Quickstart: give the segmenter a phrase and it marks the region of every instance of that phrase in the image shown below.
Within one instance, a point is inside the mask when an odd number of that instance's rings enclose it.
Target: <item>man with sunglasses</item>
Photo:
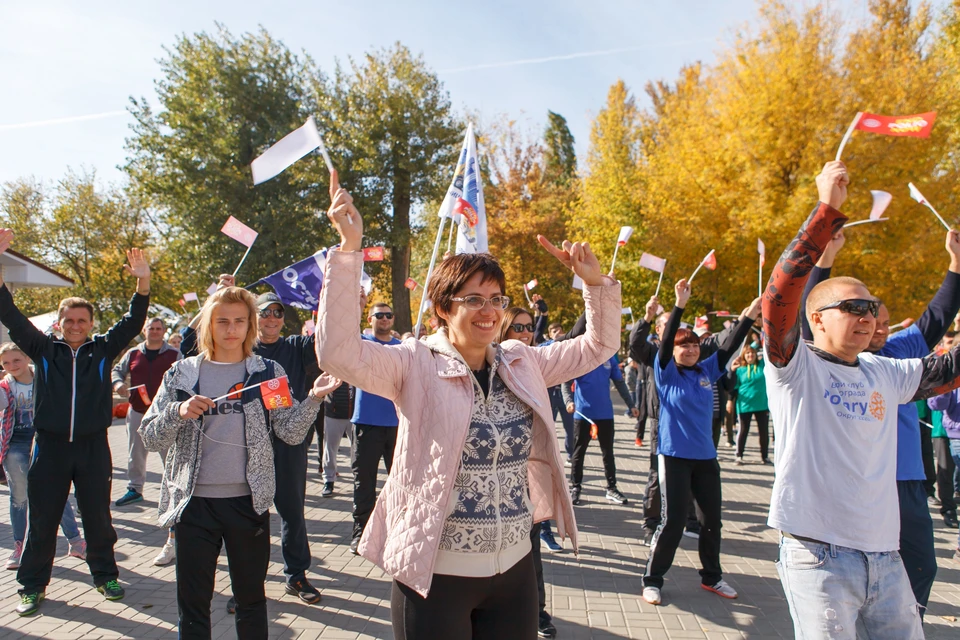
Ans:
[[[359,542],[375,504],[378,469],[382,457],[388,474],[392,465],[399,421],[395,406],[390,400],[357,388],[355,394],[354,413],[351,420],[355,429],[355,452],[352,464],[354,479],[353,531],[350,546],[351,553],[357,555]],[[367,319],[373,331],[372,335],[364,334],[361,338],[387,345],[398,345],[402,343],[393,335],[394,315],[389,303],[379,302],[373,305]]]
[[[274,463],[276,478],[275,506],[281,519],[281,550],[284,563],[285,591],[308,604],[320,603],[321,593],[305,578],[312,561],[307,535],[304,513],[307,470],[307,455],[313,436],[311,432],[301,445],[288,445],[278,438],[273,438]],[[261,294],[257,299],[258,316],[258,337],[253,350],[254,354],[279,363],[286,372],[291,393],[300,403],[305,400],[312,382],[320,375],[315,349],[315,337],[299,335],[282,337],[286,311],[281,299],[273,292]],[[186,357],[197,354],[195,322],[183,331],[181,353]],[[234,286],[234,278],[229,275],[220,275],[219,287]],[[227,613],[236,613],[236,603],[232,596],[227,605]],[[322,420],[322,411],[317,420]]]
[[[929,430],[920,426],[916,403],[900,404],[897,409],[897,445],[896,478],[899,502],[900,532],[900,553],[917,601],[921,606],[921,618],[927,605],[937,571],[933,524],[927,501],[925,460],[933,455]],[[879,301],[869,311],[876,309],[876,328],[866,352],[895,359],[921,358],[930,354],[951,327],[952,320],[960,309],[960,234],[951,230],[946,233],[945,247],[950,259],[949,267],[941,286],[917,322],[905,329],[890,335],[890,311]],[[834,262],[845,241],[842,230],[831,239],[811,273],[805,292],[805,299],[814,286],[829,279]],[[956,512],[948,506],[940,510],[946,526],[956,526]],[[809,326],[803,322],[804,339],[812,338]],[[838,302],[838,309],[850,308]]]
[[[896,478],[897,421],[894,406],[937,395],[960,385],[960,353],[956,349],[939,358],[930,354],[921,359],[892,359],[868,353],[881,307],[863,283],[853,278],[831,278],[812,288],[806,301],[806,315],[814,338],[811,345],[801,339],[801,298],[812,268],[847,219],[839,210],[846,198],[849,178],[842,162],[829,162],[816,180],[820,202],[778,261],[763,297],[767,389],[777,434],[776,469],[768,524],[781,532],[778,569],[798,637],[813,639],[855,636],[858,628],[867,638],[923,639],[919,609],[898,551],[900,522]]]

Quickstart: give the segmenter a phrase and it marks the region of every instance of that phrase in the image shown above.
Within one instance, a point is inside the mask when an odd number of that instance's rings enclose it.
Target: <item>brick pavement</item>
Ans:
[[[663,591],[664,606],[654,607],[641,601],[640,577],[648,550],[637,543],[642,517],[639,501],[646,478],[648,448],[636,449],[628,420],[618,416],[616,446],[620,488],[632,501],[623,508],[604,501],[599,449],[594,444],[586,460],[584,502],[577,510],[582,542],[581,555],[544,553],[548,603],[562,639],[614,638],[731,640],[735,638],[792,638],[791,624],[775,569],[776,536],[765,524],[773,468],[760,465],[757,447],[747,449],[749,465],[734,467],[732,451],[722,447],[720,455],[724,481],[724,539],[722,560],[726,579],[740,592],[740,599],[728,602],[698,588],[696,541],[684,538]],[[173,567],[154,567],[151,562],[167,535],[155,525],[160,459],[151,453],[145,503],[113,510],[118,537],[117,556],[127,594],[122,602],[107,602],[93,590],[85,564],[75,558],[58,558],[40,615],[21,619],[12,612],[17,602],[15,572],[0,571],[0,639],[37,638],[73,640],[103,638],[174,638],[177,618]],[[271,518],[272,558],[267,584],[271,639],[392,639],[389,615],[390,582],[378,568],[348,552],[351,500],[345,446],[341,450],[341,478],[334,498],[321,498],[315,444],[310,465],[306,511],[314,563],[310,578],[323,592],[323,603],[311,608],[284,593],[276,514]],[[960,565],[950,559],[957,532],[945,530],[935,514],[939,571],[925,624],[927,639],[960,638]],[[234,638],[233,618],[224,612],[230,589],[224,554],[219,563],[213,607],[214,638]],[[125,492],[126,431],[120,426],[109,433],[115,461],[114,500]],[[6,487],[0,490],[0,559],[5,560],[12,543]],[[61,535],[58,552],[61,557],[67,548]]]

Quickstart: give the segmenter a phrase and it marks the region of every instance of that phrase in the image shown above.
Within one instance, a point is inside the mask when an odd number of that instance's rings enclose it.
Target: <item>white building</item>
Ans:
[[[15,251],[9,249],[0,255],[0,272],[7,287],[13,292],[20,288],[35,287],[70,287],[74,285],[74,281],[54,270]],[[6,327],[0,326],[0,341],[7,341],[9,338]]]

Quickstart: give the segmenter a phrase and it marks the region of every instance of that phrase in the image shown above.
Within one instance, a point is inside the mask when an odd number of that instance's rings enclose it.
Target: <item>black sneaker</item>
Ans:
[[[28,593],[20,594],[20,602],[15,609],[16,613],[22,617],[33,615],[39,610],[40,604],[44,599],[46,593],[42,592],[26,594]]]
[[[955,529],[959,527],[956,512],[948,512],[943,514],[943,518],[944,524],[947,528],[951,528]]]
[[[143,501],[144,499],[142,494],[132,489],[128,489],[126,493],[120,498],[115,503],[117,507],[121,507]]]
[[[358,536],[353,537],[351,541],[349,546],[350,552],[354,555],[359,555],[358,547],[361,539],[361,535],[356,535]]]
[[[557,630],[550,620],[545,620],[544,618],[540,618],[538,624],[538,637],[543,638],[555,638],[557,635]]]
[[[572,487],[571,490],[571,499],[573,505],[581,505],[581,487]]]
[[[334,492],[334,482],[325,482],[323,488],[321,492],[321,497],[331,497]]]
[[[285,593],[298,596],[300,600],[307,604],[315,604],[320,602],[321,598],[321,594],[316,588],[312,586],[306,578],[296,580],[285,583]]]
[[[233,596],[231,596],[228,601],[226,608],[227,613],[231,615],[235,615],[237,607],[236,598]]]
[[[125,591],[116,579],[109,581],[103,585],[97,587],[97,591],[104,595],[105,599],[111,601],[119,601],[124,597]]]
[[[606,499],[616,504],[625,505],[628,503],[627,498],[615,487],[606,490]]]

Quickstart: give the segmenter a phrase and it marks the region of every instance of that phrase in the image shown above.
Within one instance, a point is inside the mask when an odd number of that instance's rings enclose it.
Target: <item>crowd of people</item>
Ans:
[[[798,638],[922,639],[922,618],[936,573],[930,500],[937,500],[946,527],[957,527],[957,470],[960,466],[960,361],[951,325],[960,311],[960,234],[950,230],[944,243],[951,260],[942,285],[916,324],[893,333],[886,306],[859,280],[830,273],[843,241],[848,168],[830,161],[817,178],[819,202],[778,262],[765,292],[715,335],[683,324],[692,284],[680,279],[669,312],[653,297],[630,332],[623,372],[616,353],[621,349],[621,283],[604,271],[587,243],[539,244],[583,280],[584,313],[569,331],[549,320],[548,302],[534,295],[528,307],[510,306],[503,269],[489,253],[446,256],[432,273],[426,291],[440,328],[428,337],[397,339],[391,305],[368,302],[361,282],[363,218],[332,171],[329,218],[342,239],[328,254],[314,334],[282,336],[287,310],[276,293],[254,296],[226,274],[183,332],[168,337],[163,319],[147,317],[152,273],[142,250],[130,249],[125,270],[138,281],[127,314],[104,334],[93,334],[93,304],[69,297],[58,306],[59,336],[34,329],[0,279],[0,319],[13,341],[0,346],[0,457],[9,487],[15,547],[7,562],[21,586],[17,612],[25,617],[39,611],[50,579],[59,526],[69,541],[69,554],[86,559],[96,589],[109,601],[125,597],[113,551],[117,538],[111,519],[112,458],[107,439],[115,393],[127,397],[127,488],[115,508],[142,502],[149,451],[163,459],[158,524],[169,532],[154,564],[175,564],[180,638],[209,638],[218,553],[225,547],[233,596],[228,603],[240,639],[268,636],[266,582],[270,552],[270,507],[278,509],[285,590],[311,606],[322,598],[307,576],[312,562],[304,515],[308,450],[316,434],[326,498],[337,492],[337,452],[344,436],[351,443],[353,520],[350,548],[392,577],[391,618],[396,639],[555,637],[546,603],[540,548],[579,550],[575,507],[581,503],[584,457],[593,438],[600,444],[607,501],[629,504],[617,484],[611,383],[637,422],[636,445],[651,447],[640,538],[650,548],[645,569],[637,568],[644,601],[658,606],[682,535],[698,538],[701,588],[725,599],[739,597],[721,569],[722,482],[717,452],[723,438],[743,465],[751,423],[757,423],[761,463],[777,465],[767,524],[779,532],[778,570]],[[282,402],[261,392],[285,379],[291,399]],[[81,536],[67,496],[73,486],[86,538]],[[11,245],[13,233],[2,229],[0,254]],[[381,460],[388,474],[377,492]],[[142,343],[126,348],[142,330]]]

